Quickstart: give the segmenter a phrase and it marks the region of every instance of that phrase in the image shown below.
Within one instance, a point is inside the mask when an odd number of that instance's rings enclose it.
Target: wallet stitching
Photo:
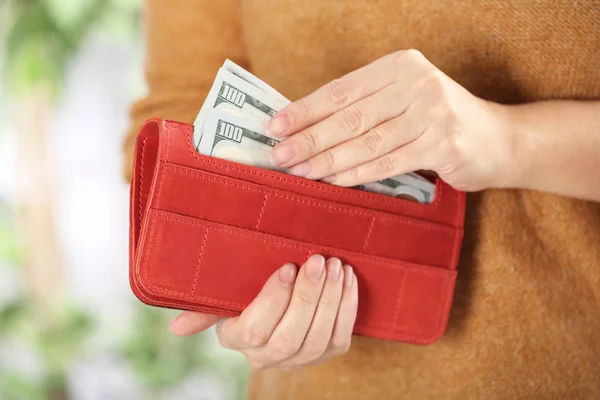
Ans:
[[[347,214],[374,217],[389,220],[395,220],[403,222],[410,225],[430,228],[441,232],[450,233],[454,233],[457,228],[444,225],[440,225],[430,221],[421,220],[399,215],[390,215],[378,210],[367,211],[357,210],[352,208],[359,208],[358,206],[323,204],[319,203],[317,200],[313,200],[298,198],[300,196],[309,197],[305,195],[291,195],[274,192],[282,189],[270,188],[269,189],[248,187],[245,182],[233,183],[226,180],[236,178],[219,178],[205,175],[196,171],[188,171],[177,168],[170,165],[165,165],[164,170],[194,177],[219,183],[249,191],[265,193],[268,193],[274,196],[318,207],[327,208],[337,211],[343,212]],[[331,200],[322,200],[326,202]]]
[[[393,320],[392,325],[392,326],[396,326],[397,321],[399,314],[400,308],[402,303],[405,285],[409,271],[408,273],[408,269],[403,275],[401,282],[395,307]]]
[[[262,219],[263,214],[267,200],[268,196],[268,193],[265,193],[261,208],[259,214],[256,225],[256,230],[260,229],[259,228],[260,223]]]
[[[159,218],[155,218],[150,221],[150,225],[148,226],[148,230],[146,234],[147,242],[153,243],[156,236],[156,227],[158,219]],[[142,257],[140,268],[136,272],[138,279],[141,279],[141,273],[143,268],[142,267],[148,263],[148,259],[151,253],[149,252],[144,252]],[[157,286],[153,285],[150,281],[149,273],[146,273],[145,280],[148,287],[153,288],[158,288]],[[154,246],[157,248],[159,246]],[[146,245],[146,243],[143,244]]]
[[[309,245],[287,243],[275,239],[255,237],[245,233],[236,231],[216,225],[217,223],[207,222],[199,222],[175,217],[162,210],[156,210],[155,217],[167,220],[172,220],[188,224],[194,226],[204,226],[206,236],[209,229],[223,232],[230,235],[236,235],[273,243],[277,245],[300,248],[309,247]],[[425,337],[416,335],[405,330],[399,329],[380,328],[368,325],[357,325],[358,328],[374,332],[378,331],[390,334],[403,334],[406,339],[422,341],[430,340],[438,335],[443,323],[441,316],[442,310],[448,307],[448,294],[450,290],[450,281],[447,281],[445,291],[445,298],[443,301],[444,306],[438,314],[438,329],[434,335]],[[146,282],[149,287],[161,293],[174,296],[199,300],[207,304],[217,304],[225,306],[233,306],[239,308],[244,308],[243,304],[234,301],[220,300],[204,296],[198,298],[187,293],[164,288],[155,285],[150,282],[148,274],[146,274]],[[444,274],[451,276],[454,271],[438,269],[433,270],[423,269],[415,265],[395,265],[391,262],[384,262],[368,255],[355,254],[355,257],[373,260],[375,263],[391,267],[404,269],[405,273],[403,285],[404,285],[408,271],[416,271],[423,274],[434,275]],[[310,255],[312,249],[308,248],[308,254]]]
[[[197,264],[194,277],[191,295],[193,296],[195,293],[196,284],[201,263],[207,238],[208,234],[208,229],[206,226],[204,229],[204,233]]]
[[[314,245],[307,243],[286,243],[286,241],[275,238],[265,237],[259,237],[266,235],[272,235],[267,233],[251,231],[243,228],[231,228],[224,224],[207,220],[197,219],[203,222],[188,220],[171,215],[170,212],[162,210],[155,210],[157,218],[168,219],[196,226],[206,226],[210,229],[221,231],[226,233],[254,239],[267,243],[272,243],[280,246],[289,247],[312,251],[311,247],[326,248],[332,248],[332,246],[322,245]],[[437,267],[424,263],[417,264],[401,260],[395,260],[383,257],[374,256],[367,254],[360,254],[350,250],[340,249],[335,248],[335,250],[352,253],[355,258],[370,260],[377,264],[389,266],[396,268],[404,268],[432,275],[437,275],[440,273],[451,275],[453,271]],[[247,231],[250,233],[234,231],[234,229]],[[292,239],[284,239],[293,242],[298,242],[298,240]],[[398,265],[395,263],[401,263],[404,265]],[[423,267],[429,268],[424,270]]]
[[[227,169],[232,169],[255,175],[264,177],[270,179],[274,179],[298,186],[308,187],[323,191],[328,191],[333,193],[342,194],[340,190],[336,190],[336,188],[318,187],[314,184],[307,182],[301,182],[267,174],[240,167],[228,165],[224,163],[200,158],[196,151],[194,149],[191,144],[190,129],[186,129],[187,143],[190,153],[196,160],[206,164],[212,164]],[[381,198],[358,193],[344,192],[343,194],[363,199],[372,200],[383,203],[386,203],[396,205],[397,203],[390,199]],[[437,208],[438,204],[441,203],[443,194],[443,185],[439,185],[439,192],[433,202],[427,205],[427,207]],[[406,208],[419,209],[421,208],[409,202],[403,205]]]
[[[244,182],[230,182],[231,177],[223,178],[210,176],[203,172],[195,171],[189,171],[166,163],[163,170],[177,173],[234,187],[247,191],[263,193],[309,205],[315,207],[326,208],[351,215],[367,216],[373,218],[364,243],[363,252],[366,248],[374,227],[375,219],[379,218],[383,220],[388,220],[427,229],[432,229],[452,236],[453,246],[450,263],[453,269],[457,262],[457,255],[460,249],[456,242],[460,239],[458,235],[460,228],[452,227],[443,225],[439,225],[433,222],[415,219],[409,217],[397,215],[390,215],[380,211],[375,210],[369,211],[355,210],[356,206],[322,204],[315,200],[297,198],[304,195],[290,195],[274,192],[282,189],[268,188],[256,188],[249,186]],[[265,198],[256,227],[257,230],[264,211],[266,200]],[[161,176],[161,186],[159,190],[159,199],[161,198],[162,184],[165,176]]]
[[[142,143],[140,167],[140,178],[139,199],[139,212],[138,210],[139,217],[139,221],[138,226],[141,226],[142,220],[142,202],[143,182],[144,172],[143,174],[144,166],[144,158],[146,143],[148,139],[146,137]]]
[[[367,233],[362,249],[365,252],[367,247],[372,233],[375,220],[375,216],[372,216],[371,219],[369,227],[367,231]]]

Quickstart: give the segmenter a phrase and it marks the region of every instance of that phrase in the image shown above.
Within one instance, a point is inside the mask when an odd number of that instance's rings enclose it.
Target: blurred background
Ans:
[[[170,335],[166,327],[176,311],[145,307],[130,293],[128,282],[128,186],[122,175],[122,138],[128,124],[129,104],[144,94],[143,0],[0,0],[0,251],[0,400],[193,399],[243,399],[248,368],[242,356],[219,347],[213,330],[186,339]]]

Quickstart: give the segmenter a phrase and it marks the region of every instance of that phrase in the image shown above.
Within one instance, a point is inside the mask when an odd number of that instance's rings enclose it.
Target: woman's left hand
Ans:
[[[441,178],[456,189],[472,191],[502,185],[510,178],[514,144],[514,136],[505,106],[485,101],[473,95],[434,66],[417,50],[408,50],[392,53],[325,85],[309,95],[289,105],[276,114],[267,127],[267,132],[274,137],[288,137],[276,146],[272,153],[272,162],[288,169],[289,173],[311,179],[319,179],[341,186],[352,186],[375,181],[412,171],[423,170],[435,171]]]

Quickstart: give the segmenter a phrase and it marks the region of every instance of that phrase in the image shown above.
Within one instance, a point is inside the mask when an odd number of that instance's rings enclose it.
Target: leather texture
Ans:
[[[130,197],[130,285],[135,295],[147,305],[205,312],[226,316],[237,316],[256,296],[269,276],[288,261],[301,266],[312,253],[338,257],[354,267],[359,287],[359,305],[354,334],[421,345],[433,343],[443,335],[451,306],[463,233],[466,195],[437,179],[435,200],[430,204],[422,204],[403,199],[336,186],[199,154],[192,145],[193,125],[151,118],[142,127],[136,139]]]

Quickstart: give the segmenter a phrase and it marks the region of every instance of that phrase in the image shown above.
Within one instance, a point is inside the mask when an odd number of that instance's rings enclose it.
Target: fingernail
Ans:
[[[301,163],[294,166],[288,170],[289,174],[302,177],[306,177],[311,171],[312,170],[312,166],[310,162],[306,160],[306,162]]]
[[[325,177],[320,180],[326,183],[331,184],[335,182],[337,178],[336,179],[336,175],[330,175],[332,176]]]
[[[335,258],[330,258],[327,262],[327,279],[331,281],[337,282],[339,280],[341,268],[342,266],[341,261],[337,258],[333,257]]]
[[[276,165],[281,165],[291,160],[295,155],[295,151],[294,146],[290,144],[281,143],[276,146],[270,154],[271,162]]]
[[[277,115],[271,119],[267,125],[267,134],[275,136],[282,135],[285,131],[291,127],[291,118],[286,114],[280,114],[282,115]]]
[[[348,288],[352,286],[354,279],[354,275],[352,267],[348,265],[347,264],[344,268],[344,286]]]
[[[306,274],[308,278],[316,281],[320,280],[325,270],[325,260],[323,256],[319,255],[313,255],[307,260],[306,270]]]
[[[289,284],[293,283],[295,278],[296,272],[296,268],[294,264],[287,263],[279,270],[279,278],[280,282],[285,284]]]

